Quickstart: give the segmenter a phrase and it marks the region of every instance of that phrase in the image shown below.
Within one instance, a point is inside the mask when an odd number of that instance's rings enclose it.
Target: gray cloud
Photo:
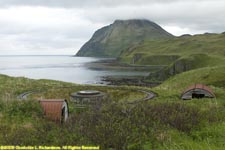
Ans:
[[[83,8],[104,7],[109,7],[128,6],[132,6],[130,5],[136,6],[154,4],[160,4],[171,3],[184,2],[187,0],[140,0],[142,1],[138,0],[0,0],[0,5],[1,7],[20,6],[40,6],[51,7],[78,8],[85,7]],[[211,0],[190,0],[188,1],[193,3],[197,2],[206,2]],[[215,2],[222,1],[224,0],[214,0]]]
[[[175,27],[179,28],[184,31],[178,32],[174,30],[170,30],[168,31],[176,35],[178,35],[187,33],[191,34],[195,34],[207,32],[214,32],[219,33],[225,31],[225,1],[184,1],[180,1],[175,3],[157,3],[149,5],[137,6],[139,7],[133,6],[127,6],[113,7],[115,8],[109,7],[102,7],[96,10],[95,8],[90,8],[89,11],[85,11],[83,15],[86,19],[95,22],[104,22],[105,24],[113,22],[116,19],[124,19],[141,18],[148,19],[154,21],[164,27]]]
[[[37,6],[56,7],[93,7],[106,6],[110,7],[110,6],[129,5],[134,5],[138,4],[138,5],[142,4],[159,3],[157,2],[164,3],[169,3],[177,1],[183,1],[181,0],[141,0],[143,1],[137,0],[96,0],[0,0],[0,6],[4,7],[15,6],[19,6],[17,5],[24,6]]]
[[[36,53],[69,54],[73,54],[90,38],[94,31],[101,27],[109,24],[118,19],[129,19],[138,18],[151,20],[159,24],[173,34],[178,35],[187,33],[194,34],[208,32],[225,32],[225,0],[192,0],[188,1],[184,0],[106,0],[0,0],[0,54],[17,52]]]

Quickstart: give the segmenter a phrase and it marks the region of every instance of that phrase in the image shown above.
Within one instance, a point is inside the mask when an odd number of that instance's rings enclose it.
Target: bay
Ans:
[[[147,72],[136,71],[114,70],[106,70],[102,69],[100,70],[96,70],[88,68],[85,64],[103,60],[103,58],[84,57],[60,56],[0,56],[0,74],[3,74],[15,77],[25,77],[33,79],[47,79],[56,80],[75,83],[80,84],[105,84],[101,79],[108,76],[146,76]]]

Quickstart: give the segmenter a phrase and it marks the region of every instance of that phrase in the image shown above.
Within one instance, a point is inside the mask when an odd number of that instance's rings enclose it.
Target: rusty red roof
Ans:
[[[41,105],[44,112],[44,115],[51,120],[56,121],[56,122],[61,121],[62,117],[61,112],[62,114],[62,107],[64,102],[68,103],[67,102],[65,99],[44,99],[39,101]]]
[[[192,85],[186,89],[183,93],[183,94],[191,90],[198,89],[202,89],[209,92],[209,93],[215,97],[215,96],[212,89],[207,86],[203,84],[195,84],[193,85]]]

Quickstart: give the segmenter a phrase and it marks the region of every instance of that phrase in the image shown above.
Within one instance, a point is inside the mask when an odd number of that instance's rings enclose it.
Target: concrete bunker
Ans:
[[[195,84],[193,85],[192,85],[189,87],[182,93],[181,98],[184,100],[189,100],[195,98],[199,99],[202,98],[215,98],[215,94],[213,93],[212,88],[211,90],[208,86],[201,84]]]
[[[89,105],[101,105],[101,103],[104,97],[105,97],[105,93],[101,92],[102,91],[92,90],[82,90],[84,91],[79,91],[71,94],[70,97],[71,97],[71,101],[74,102],[76,107],[85,107]]]

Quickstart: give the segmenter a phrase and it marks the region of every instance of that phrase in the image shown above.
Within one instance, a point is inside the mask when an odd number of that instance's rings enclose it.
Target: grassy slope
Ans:
[[[215,67],[209,67],[198,69],[193,70],[176,75],[170,78],[162,84],[154,89],[155,92],[159,93],[158,101],[166,102],[170,102],[175,101],[180,103],[184,103],[187,105],[197,106],[199,110],[203,111],[211,108],[215,108],[215,112],[211,112],[215,118],[222,116],[222,118],[218,123],[208,124],[208,123],[200,128],[194,129],[188,136],[184,134],[180,133],[176,131],[170,131],[173,136],[170,136],[172,141],[167,141],[162,148],[163,149],[206,149],[222,149],[225,144],[222,140],[225,136],[220,134],[225,132],[224,123],[225,125],[225,113],[224,109],[225,105],[225,66],[219,66]],[[190,101],[181,101],[180,98],[182,92],[190,85],[196,83],[202,83],[207,85],[211,87],[216,95],[216,99],[207,99],[197,100],[197,99]]]
[[[212,89],[217,97],[217,102],[219,101],[223,105],[225,105],[225,90],[224,92],[225,84],[225,77],[224,79],[225,73],[225,66],[219,66],[215,67],[209,67],[197,69],[185,72],[182,73],[169,78],[169,79],[164,82],[159,86],[153,89],[157,93],[164,93],[159,95],[161,101],[162,100],[167,100],[180,101],[180,97],[182,92],[188,87],[193,84],[201,83],[207,85],[212,88]]]
[[[205,67],[225,64],[225,33],[220,34],[209,34],[190,36],[184,36],[171,39],[167,40],[147,41],[140,45],[123,51],[119,61],[136,65],[152,65],[167,66],[162,70],[158,71],[157,73],[152,75],[151,78],[155,78],[157,80],[164,80],[170,76],[176,74],[189,70],[194,69]]]
[[[41,98],[67,98],[70,93],[78,90],[91,89],[98,89],[110,93],[112,100],[117,102],[143,97],[140,93],[132,92],[136,88],[128,87],[113,88],[107,87],[84,86],[61,82],[45,80],[32,80],[24,78],[16,78],[0,75],[0,97],[0,115],[1,125],[0,144],[14,144],[19,143],[33,145],[37,145],[41,143],[45,145],[48,144],[58,145],[67,143],[71,144],[84,143],[82,144],[93,143],[105,143],[109,137],[111,143],[117,143],[114,140],[121,136],[126,136],[125,133],[128,134],[133,144],[129,144],[129,149],[138,149],[144,146],[145,149],[221,149],[224,147],[225,117],[225,94],[224,90],[225,86],[225,66],[220,66],[216,67],[208,67],[185,72],[170,78],[162,84],[152,90],[158,93],[158,97],[152,101],[135,106],[131,115],[132,123],[136,126],[131,125],[131,130],[127,133],[124,127],[129,128],[124,121],[120,127],[117,123],[110,124],[118,130],[112,132],[110,137],[104,135],[109,130],[96,130],[95,126],[92,125],[89,132],[100,133],[93,139],[94,142],[85,135],[79,135],[76,129],[70,127],[70,122],[66,128],[53,123],[49,122],[42,118],[42,113],[38,104],[33,100]],[[203,83],[208,85],[214,90],[217,97],[216,99],[209,99],[186,101],[180,100],[180,94],[186,87],[194,83]],[[48,90],[45,92],[34,94],[30,98],[31,100],[19,102],[14,100],[16,96],[22,92],[29,90],[44,90]],[[105,109],[110,115],[110,120],[100,120],[103,122],[96,127],[102,129],[105,125],[110,123],[112,118],[121,116],[117,111],[117,106],[109,110]],[[56,138],[63,133],[63,138]],[[115,132],[122,129],[118,135]],[[73,117],[74,108],[71,108]],[[138,126],[139,121],[143,126]],[[135,114],[138,118],[135,122]],[[4,137],[7,131],[8,137]],[[99,138],[99,142],[94,140]],[[113,139],[114,133],[116,138]],[[194,116],[190,115],[194,112]],[[189,121],[196,120],[191,123]],[[101,139],[102,135],[105,138]]]
[[[225,66],[218,66],[214,67],[209,67],[197,69],[182,73],[170,78],[157,88],[161,88],[166,86],[171,88],[172,89],[180,90],[181,89],[191,84],[200,83],[202,83],[207,84],[212,86],[224,88],[225,86]]]
[[[116,87],[118,88],[110,87],[101,86],[81,85],[57,81],[49,80],[37,80],[29,79],[21,77],[16,78],[7,76],[5,75],[0,75],[0,98],[5,99],[13,99],[17,98],[18,95],[29,91],[37,91],[40,93],[34,94],[36,99],[39,99],[40,97],[45,98],[64,98],[69,99],[71,93],[81,90],[99,90],[108,93],[108,96],[114,98],[112,99],[118,101],[121,100],[130,100],[130,101],[142,98],[146,95],[145,94],[132,90],[137,88],[127,87]]]
[[[170,54],[179,55],[185,55],[198,53],[202,53],[218,55],[218,54],[223,55],[224,55],[225,47],[225,33],[221,33],[223,34],[208,34],[189,36],[185,36],[177,37],[172,39],[152,41],[146,41],[141,45],[140,45],[131,51],[124,51],[123,55],[121,55],[125,57],[128,56],[133,55],[136,53],[142,53],[150,55],[166,55],[164,54],[172,55]]]
[[[69,100],[69,95],[73,92],[86,89],[99,90],[107,93],[110,100],[118,103],[122,103],[126,101],[130,101],[145,98],[146,94],[133,90],[138,88],[128,87],[119,87],[115,88],[111,87],[97,86],[80,85],[56,81],[46,80],[34,80],[21,77],[17,78],[11,77],[4,75],[0,75],[0,141],[0,145],[69,145],[77,145],[79,142],[81,146],[83,142],[86,144],[90,143],[90,140],[86,139],[85,141],[82,141],[81,137],[85,139],[82,134],[77,140],[78,134],[73,129],[66,127],[61,126],[43,118],[42,111],[39,104],[38,105],[38,100],[44,98],[65,98]],[[17,96],[22,93],[29,91],[39,91],[39,93],[34,93],[25,100],[21,101],[17,99]],[[73,104],[69,101],[70,112],[73,117],[76,111]],[[65,138],[61,138],[62,135]]]

